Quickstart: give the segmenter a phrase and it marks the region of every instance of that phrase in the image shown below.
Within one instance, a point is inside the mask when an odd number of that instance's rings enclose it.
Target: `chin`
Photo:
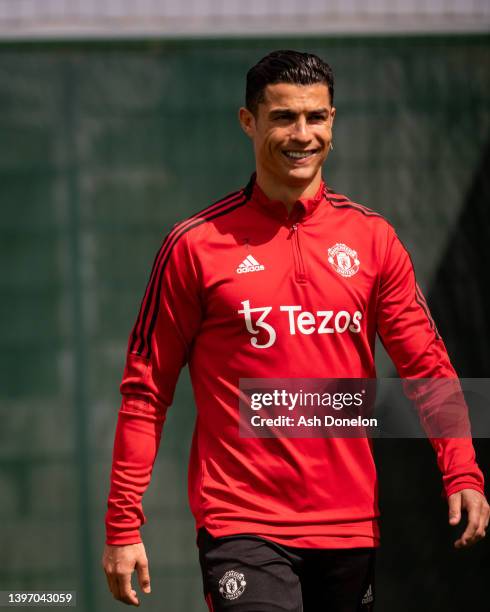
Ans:
[[[309,182],[313,180],[317,175],[320,168],[317,167],[313,168],[294,168],[290,170],[287,174],[289,180],[299,183]]]

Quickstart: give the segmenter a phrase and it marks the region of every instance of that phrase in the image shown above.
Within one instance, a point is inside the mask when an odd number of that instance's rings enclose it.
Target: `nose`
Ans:
[[[310,136],[308,132],[308,128],[306,118],[301,115],[294,124],[294,128],[292,136],[294,139],[302,142],[306,142],[310,140]]]

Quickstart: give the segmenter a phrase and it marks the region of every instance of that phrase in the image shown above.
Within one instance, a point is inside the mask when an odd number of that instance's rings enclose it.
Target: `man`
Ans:
[[[140,499],[149,483],[165,417],[181,367],[188,362],[197,406],[197,417],[190,458],[189,497],[196,523],[205,596],[209,609],[253,612],[326,610],[337,612],[374,609],[374,552],[379,543],[376,475],[370,440],[363,438],[246,438],[239,434],[239,379],[307,378],[375,378],[374,339],[378,332],[402,378],[452,378],[457,377],[416,281],[410,258],[391,227],[380,215],[330,190],[322,180],[322,166],[332,146],[335,113],[333,76],[330,67],[316,55],[279,50],[263,58],[247,75],[246,107],[239,109],[240,124],[253,143],[257,169],[249,184],[175,226],[158,252],[138,317],[129,340],[127,361],[121,388],[123,397],[116,433],[107,518],[107,542],[102,561],[113,596],[129,604],[140,605],[130,577],[135,568],[143,592],[150,592],[148,562],[138,528],[145,522]],[[432,439],[449,503],[450,525],[458,524],[463,508],[468,514],[468,526],[454,545],[465,548],[485,536],[490,511],[483,493],[483,477],[475,461],[471,439]]]

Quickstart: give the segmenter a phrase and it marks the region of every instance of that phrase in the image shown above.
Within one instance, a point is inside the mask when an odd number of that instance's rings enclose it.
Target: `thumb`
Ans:
[[[136,568],[139,586],[144,593],[150,593],[151,591],[150,579],[148,561],[138,562]]]
[[[449,521],[450,525],[456,525],[460,522],[461,516],[461,496],[458,492],[449,497],[448,504],[449,502]]]

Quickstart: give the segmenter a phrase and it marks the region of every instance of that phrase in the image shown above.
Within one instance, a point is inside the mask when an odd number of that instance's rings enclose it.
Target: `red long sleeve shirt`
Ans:
[[[198,528],[204,525],[214,537],[249,532],[292,546],[335,548],[379,545],[377,482],[371,440],[364,438],[243,438],[239,436],[238,386],[240,378],[375,378],[374,351],[377,332],[402,378],[449,378],[457,377],[416,280],[410,257],[390,225],[379,214],[329,190],[323,182],[314,198],[297,201],[289,216],[283,203],[269,200],[252,178],[248,185],[173,227],[157,254],[138,317],[129,340],[126,365],[121,386],[122,400],[116,431],[106,525],[108,544],[119,545],[141,542],[139,528],[145,521],[141,499],[149,483],[167,409],[171,405],[179,371],[188,363],[197,410],[189,467],[189,501]],[[483,492],[483,477],[477,465],[471,439],[432,439],[447,496],[465,487]]]

